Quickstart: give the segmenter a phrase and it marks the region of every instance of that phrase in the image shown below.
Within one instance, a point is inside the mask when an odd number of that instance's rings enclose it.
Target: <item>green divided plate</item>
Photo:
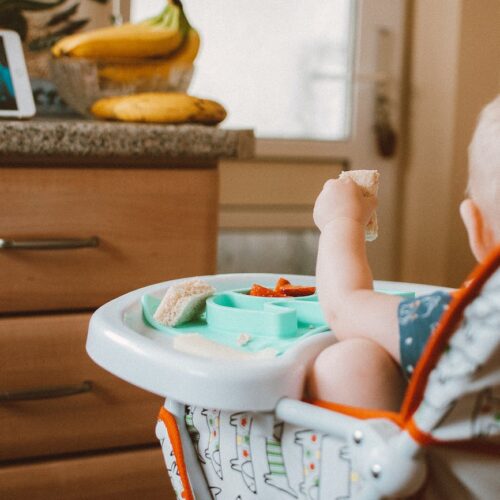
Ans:
[[[145,321],[158,330],[172,334],[197,333],[217,342],[239,349],[254,352],[267,348],[275,348],[280,354],[297,339],[330,330],[325,322],[316,296],[300,298],[282,298],[256,297],[248,295],[247,290],[236,290],[217,294],[207,299],[206,312],[197,320],[174,327],[165,326],[154,320],[154,313],[162,300],[145,294],[142,298],[143,313]],[[241,334],[247,334],[250,340],[242,346],[238,341]]]
[[[197,320],[174,327],[165,326],[154,319],[154,314],[161,301],[158,297],[147,295],[142,296],[143,313],[145,321],[157,330],[172,334],[197,333],[217,342],[225,344],[237,349],[254,352],[267,348],[274,348],[280,354],[296,340],[329,330],[318,302],[317,295],[293,298],[256,297],[248,295],[248,290],[234,290],[217,294],[207,299],[205,313]],[[392,293],[404,296],[406,298],[414,297],[414,293],[387,292],[383,293]],[[241,334],[247,334],[249,339],[243,346],[239,340]]]

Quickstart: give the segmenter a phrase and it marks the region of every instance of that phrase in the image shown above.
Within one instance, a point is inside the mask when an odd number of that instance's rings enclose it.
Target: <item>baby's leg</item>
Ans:
[[[335,343],[323,351],[318,357],[315,362],[308,381],[308,396],[313,399],[318,399],[335,403],[359,407],[398,411],[405,391],[406,384],[398,365],[382,347],[370,340],[362,338],[354,338]]]

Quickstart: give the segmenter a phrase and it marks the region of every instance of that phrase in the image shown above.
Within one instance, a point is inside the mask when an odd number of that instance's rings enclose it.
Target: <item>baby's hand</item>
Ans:
[[[316,201],[313,214],[314,221],[318,228],[322,231],[326,225],[335,220],[340,218],[353,220],[365,227],[377,205],[377,196],[364,197],[361,188],[353,181],[349,178],[341,179],[331,179],[326,182]]]

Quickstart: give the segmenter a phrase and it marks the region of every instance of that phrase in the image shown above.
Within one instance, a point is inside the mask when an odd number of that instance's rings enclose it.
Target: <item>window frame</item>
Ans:
[[[364,165],[387,164],[387,160],[381,159],[377,154],[373,129],[375,114],[375,85],[380,84],[384,85],[390,98],[391,116],[394,128],[399,135],[401,131],[399,111],[401,106],[403,62],[403,49],[405,41],[404,22],[407,11],[406,2],[394,2],[390,0],[379,0],[375,2],[367,0],[354,0],[351,15],[353,24],[349,44],[352,53],[348,76],[351,109],[348,118],[349,137],[339,140],[309,140],[256,138],[256,160],[268,160],[299,159],[324,162],[323,161],[345,164],[347,168],[368,168]],[[384,68],[380,68],[380,58],[385,59],[378,53],[377,36],[383,33],[389,33],[392,38],[392,52],[385,61]]]
[[[353,84],[355,80],[355,72],[357,56],[357,42],[359,25],[358,18],[360,0],[353,0],[350,15],[350,33],[347,50],[349,54],[346,80],[348,99],[350,103],[350,110],[346,117],[346,138],[335,140],[296,139],[260,138],[256,137],[256,145],[255,158],[259,160],[288,159],[298,159],[322,161],[332,161],[336,163],[348,163],[348,158],[352,155],[351,147],[354,119],[354,113],[356,94]]]

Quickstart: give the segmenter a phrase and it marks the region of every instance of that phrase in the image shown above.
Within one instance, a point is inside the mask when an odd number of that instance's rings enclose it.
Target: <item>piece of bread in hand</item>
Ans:
[[[201,315],[205,307],[206,299],[215,293],[215,288],[210,285],[206,282],[200,279],[193,279],[170,286],[153,316],[155,320],[164,325],[174,327],[193,320]]]
[[[378,192],[379,180],[379,172],[376,170],[354,170],[350,171],[344,171],[339,175],[339,179],[346,178],[350,178],[361,188],[362,192],[365,197],[376,196]],[[374,211],[367,225],[365,231],[365,241],[372,241],[376,239],[378,235],[378,224],[376,211],[375,213]]]

